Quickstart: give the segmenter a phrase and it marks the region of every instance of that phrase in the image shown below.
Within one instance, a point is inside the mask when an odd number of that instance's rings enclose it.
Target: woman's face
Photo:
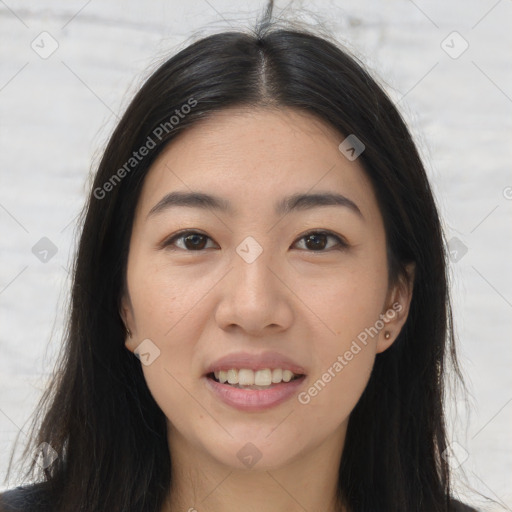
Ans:
[[[128,293],[123,299],[122,315],[133,336],[125,341],[128,349],[139,353],[148,387],[168,420],[171,451],[186,446],[189,454],[232,467],[280,468],[322,449],[341,454],[348,418],[367,384],[376,354],[391,346],[405,320],[411,294],[403,287],[388,286],[385,231],[372,186],[357,158],[350,161],[338,147],[345,137],[315,118],[293,110],[240,110],[228,109],[180,134],[156,160],[145,180],[135,216],[127,268]],[[189,194],[204,194],[214,198],[190,198]],[[292,372],[300,378],[286,382]],[[254,378],[259,389],[248,387]]]

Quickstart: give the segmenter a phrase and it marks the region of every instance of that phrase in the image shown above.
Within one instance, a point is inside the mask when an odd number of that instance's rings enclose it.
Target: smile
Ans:
[[[216,399],[236,409],[249,412],[263,411],[281,404],[297,394],[302,386],[306,377],[305,375],[295,375],[288,370],[274,369],[275,370],[266,369],[255,372],[251,370],[241,369],[224,371],[216,377],[213,372],[203,378],[207,387]],[[272,374],[272,382],[267,384],[270,374]],[[258,372],[266,372],[262,375],[258,376]],[[266,382],[262,385],[253,382]],[[226,378],[231,378],[231,384]]]

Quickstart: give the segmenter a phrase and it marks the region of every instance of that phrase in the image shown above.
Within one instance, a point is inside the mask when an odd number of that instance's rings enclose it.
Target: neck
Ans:
[[[241,469],[225,465],[194,447],[187,444],[177,431],[170,428],[169,442],[172,465],[172,483],[168,501],[161,512],[238,512],[242,510],[249,512],[257,511],[276,512],[285,510],[289,512],[303,512],[307,510],[321,510],[327,512],[340,512],[344,510],[337,500],[337,492],[339,463],[342,453],[345,430],[336,432],[320,446],[314,448],[277,468],[263,467],[262,460],[250,469]]]

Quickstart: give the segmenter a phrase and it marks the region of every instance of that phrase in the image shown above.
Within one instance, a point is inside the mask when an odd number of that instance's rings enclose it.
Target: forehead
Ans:
[[[297,193],[328,191],[341,193],[356,203],[363,213],[371,217],[379,213],[371,184],[361,164],[356,160],[350,161],[337,149],[345,137],[332,127],[310,114],[291,109],[274,110],[266,109],[249,110],[231,108],[219,112],[187,129],[174,139],[155,161],[145,179],[138,210],[145,216],[163,196],[173,190],[186,191],[194,190],[221,196],[231,203],[238,214],[243,210],[270,210],[284,196]]]

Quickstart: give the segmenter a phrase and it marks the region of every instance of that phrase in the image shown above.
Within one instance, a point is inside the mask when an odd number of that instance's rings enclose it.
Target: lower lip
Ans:
[[[228,405],[240,410],[256,412],[266,410],[276,406],[288,400],[291,396],[296,395],[298,390],[302,385],[305,379],[305,375],[298,378],[287,383],[283,382],[274,385],[270,388],[266,389],[256,390],[236,388],[227,384],[222,384],[206,376],[204,376],[208,388],[213,392],[215,396]]]

